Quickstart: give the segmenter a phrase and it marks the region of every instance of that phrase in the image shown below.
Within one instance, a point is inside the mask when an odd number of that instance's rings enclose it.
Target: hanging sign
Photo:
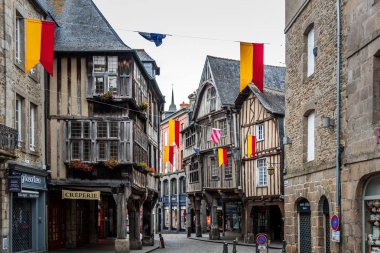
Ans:
[[[94,191],[90,192],[84,191],[76,191],[62,190],[62,199],[73,199],[92,200],[100,200],[100,191]]]
[[[18,193],[22,191],[21,175],[16,175],[12,176],[8,176],[8,190],[9,192],[13,192]]]
[[[339,228],[340,220],[339,222],[339,217],[335,214],[333,215],[332,216],[330,222],[331,229],[334,231],[337,231]]]

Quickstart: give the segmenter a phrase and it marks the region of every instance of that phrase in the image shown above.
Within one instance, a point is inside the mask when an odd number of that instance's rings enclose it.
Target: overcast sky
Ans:
[[[177,107],[183,101],[188,102],[188,95],[198,87],[205,60],[208,55],[239,60],[239,45],[238,41],[265,43],[264,63],[269,65],[284,66],[285,58],[285,38],[284,33],[285,7],[284,0],[151,0],[93,0],[100,10],[126,44],[132,48],[144,48],[151,57],[155,59],[161,70],[161,75],[157,77],[157,81],[163,94],[166,98],[165,110],[170,104],[172,83],[174,85],[175,101]],[[139,31],[168,34],[174,35],[165,38],[162,45],[157,48],[154,43],[146,40],[137,33],[132,31]]]

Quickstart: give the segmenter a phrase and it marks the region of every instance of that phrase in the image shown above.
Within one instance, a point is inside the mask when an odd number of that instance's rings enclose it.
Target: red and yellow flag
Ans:
[[[248,145],[247,150],[247,156],[250,157],[255,157],[256,155],[256,137],[251,135],[248,135],[247,140]]]
[[[241,42],[240,45],[240,91],[244,90],[246,86],[252,83],[263,93],[264,71],[264,44],[252,43],[245,43]]]
[[[25,55],[25,73],[28,73],[34,66],[38,64],[40,60],[41,46],[41,40],[42,24],[41,20],[27,19],[26,18],[25,37],[26,42]]]
[[[175,145],[178,147],[179,147],[180,141],[179,142],[180,126],[180,122],[176,120],[170,119],[169,120],[169,145]]]
[[[165,146],[164,149],[164,163],[170,162],[172,165],[173,163],[174,147],[172,146]]]
[[[219,167],[224,164],[225,166],[229,166],[228,165],[227,148],[218,148],[218,155]]]
[[[49,74],[53,75],[54,48],[54,34],[55,26],[54,22],[37,20],[33,19],[26,19],[25,24],[26,25],[25,30],[26,30],[25,35],[26,44],[25,49],[25,73],[27,73],[36,65],[40,62],[44,67]]]

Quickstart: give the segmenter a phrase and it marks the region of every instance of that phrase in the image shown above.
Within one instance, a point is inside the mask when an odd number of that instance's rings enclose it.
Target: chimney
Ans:
[[[181,110],[182,109],[190,107],[189,106],[189,104],[184,102],[184,100],[180,105]]]

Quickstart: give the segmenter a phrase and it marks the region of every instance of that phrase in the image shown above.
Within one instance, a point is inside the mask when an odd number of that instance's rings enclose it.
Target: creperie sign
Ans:
[[[76,191],[62,190],[62,199],[73,199],[92,200],[100,200],[100,191],[94,191],[90,192],[82,191]]]

